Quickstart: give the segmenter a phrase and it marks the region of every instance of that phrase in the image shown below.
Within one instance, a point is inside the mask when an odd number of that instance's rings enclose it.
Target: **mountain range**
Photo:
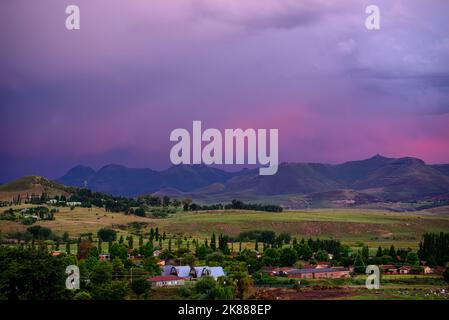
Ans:
[[[257,169],[246,169],[236,172],[230,172],[202,165],[182,165],[174,166],[162,171],[140,168],[128,168],[124,166],[113,164],[105,166],[97,171],[87,166],[76,166],[56,181],[64,185],[83,187],[113,195],[132,196],[155,193],[178,197],[188,197],[204,202],[228,201],[235,198],[246,200],[272,199],[279,203],[297,201],[299,206],[304,206],[303,202],[342,201],[362,203],[417,200],[432,197],[449,195],[449,164],[429,165],[419,159],[410,157],[398,158],[389,158],[377,155],[368,159],[337,164],[305,163],[284,163],[280,164],[277,174],[270,176],[260,176]]]

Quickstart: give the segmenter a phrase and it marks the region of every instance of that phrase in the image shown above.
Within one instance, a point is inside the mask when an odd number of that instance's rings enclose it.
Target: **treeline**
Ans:
[[[418,253],[420,259],[426,261],[428,265],[432,266],[437,265],[442,265],[449,261],[449,233],[444,233],[442,232],[438,234],[436,233],[428,233],[424,234],[421,241],[420,241]]]
[[[2,215],[0,215],[0,220],[6,220],[19,222],[25,225],[30,225],[34,223],[38,220],[54,220],[54,215],[58,210],[54,208],[51,210],[44,206],[35,207],[23,209],[16,209],[10,208],[4,211]]]
[[[218,204],[203,205],[193,202],[188,198],[183,200],[173,199],[168,196],[158,196],[152,195],[140,196],[136,198],[131,198],[114,196],[98,192],[94,192],[88,189],[77,189],[75,193],[67,198],[64,196],[58,196],[54,198],[56,201],[55,206],[65,206],[67,202],[77,202],[81,203],[81,207],[90,207],[94,206],[102,208],[109,212],[121,212],[141,216],[145,216],[146,213],[150,213],[154,218],[165,218],[168,214],[175,213],[180,207],[184,211],[228,210],[249,210],[271,212],[283,212],[282,206],[267,204],[255,204],[247,203],[237,200],[232,200],[231,203],[225,204],[218,203]],[[39,201],[48,201],[48,196],[42,196]]]
[[[241,201],[237,200],[233,200],[228,204],[223,204],[201,205],[194,203],[192,203],[187,207],[184,206],[184,211],[194,211],[217,210],[250,210],[254,211],[277,212],[282,212],[283,208],[277,205],[261,204],[257,204],[245,203]]]
[[[282,212],[283,208],[282,207],[277,205],[263,204],[248,204],[241,201],[235,200],[231,200],[233,201],[229,204],[225,205],[225,209],[247,210],[261,211],[274,212]]]

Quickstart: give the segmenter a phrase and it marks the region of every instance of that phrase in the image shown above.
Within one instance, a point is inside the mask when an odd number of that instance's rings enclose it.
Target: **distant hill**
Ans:
[[[88,167],[78,166],[56,181],[66,185],[83,186],[86,180],[89,189],[115,195],[132,196],[151,193],[164,194],[181,197],[191,197],[205,202],[230,200],[237,197],[250,200],[277,199],[282,202],[293,198],[295,202],[336,203],[345,203],[345,201],[361,203],[380,201],[409,201],[446,194],[449,194],[449,165],[428,165],[422,160],[410,157],[398,158],[390,158],[376,155],[368,159],[348,162],[335,165],[315,163],[282,163],[279,167],[277,174],[270,176],[260,176],[257,169],[246,169],[233,173],[202,165],[178,165],[162,171],[147,169],[130,168],[113,164],[104,167],[97,171]]]
[[[431,165],[431,167],[437,170],[447,176],[449,176],[449,164],[440,164],[438,165]]]
[[[86,185],[89,189],[114,195],[129,196],[134,196],[153,193],[161,189],[168,188],[173,188],[183,192],[192,191],[209,185],[218,182],[223,183],[235,174],[203,165],[183,165],[173,166],[165,170],[160,172],[144,168],[129,168],[115,164],[110,164],[95,172],[92,168],[77,165],[56,181],[65,185],[83,187]]]
[[[5,201],[11,201],[15,196],[16,198],[19,194],[23,199],[29,195],[40,195],[44,193],[48,194],[49,196],[62,195],[68,195],[71,189],[59,183],[58,183],[39,176],[26,176],[28,177],[23,177],[6,184],[0,186],[0,200]]]

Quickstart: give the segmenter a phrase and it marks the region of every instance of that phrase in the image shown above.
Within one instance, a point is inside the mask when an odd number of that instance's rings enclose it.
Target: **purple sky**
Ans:
[[[22,175],[35,174],[57,177],[74,165],[83,164],[97,168],[110,163],[120,163],[128,166],[161,169],[169,166],[169,132],[178,127],[191,128],[192,120],[202,120],[204,127],[229,128],[279,128],[281,161],[339,162],[370,157],[377,153],[389,156],[415,156],[431,163],[449,162],[449,2],[445,0],[410,1],[406,0],[340,0],[126,0],[2,0],[0,7],[0,183]],[[81,31],[65,30],[65,6],[76,3],[81,8]],[[364,26],[367,4],[377,4],[381,10],[381,31],[368,31]]]

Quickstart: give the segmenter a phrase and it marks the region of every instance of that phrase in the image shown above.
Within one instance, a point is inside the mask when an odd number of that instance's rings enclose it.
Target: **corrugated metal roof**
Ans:
[[[326,268],[322,268],[318,269],[293,269],[287,273],[296,274],[315,273],[337,272],[345,271],[349,271],[348,269],[344,269]]]

